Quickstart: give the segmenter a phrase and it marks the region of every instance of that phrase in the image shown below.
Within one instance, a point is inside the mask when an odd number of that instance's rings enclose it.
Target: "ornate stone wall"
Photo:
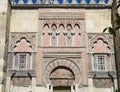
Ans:
[[[19,92],[28,91],[37,92],[41,91],[42,92],[53,92],[55,86],[68,86],[71,90],[71,92],[89,92],[87,91],[96,92],[99,88],[101,92],[106,91],[109,92],[113,92],[114,86],[115,88],[116,75],[113,42],[113,37],[107,34],[101,34],[102,30],[107,26],[111,26],[111,10],[110,10],[112,2],[111,1],[107,3],[103,0],[99,0],[98,4],[96,0],[92,0],[88,3],[89,0],[82,0],[80,5],[76,5],[77,0],[70,4],[70,0],[66,1],[67,2],[63,1],[63,5],[59,5],[57,1],[53,0],[46,0],[43,5],[40,1],[36,3],[32,4],[36,0],[29,0],[26,4],[24,0],[18,2],[17,1],[11,3],[12,7],[10,23],[10,31],[8,59],[7,82],[6,81],[7,86],[6,91],[15,92],[19,89]]]
[[[66,0],[68,1],[62,0],[55,1],[53,0],[40,0],[42,1],[36,0],[28,0],[30,1],[26,0],[14,0],[16,1],[11,1],[12,4],[111,4],[112,2],[113,1],[105,0],[99,0],[101,1],[97,0],[75,0],[77,1],[71,0]]]

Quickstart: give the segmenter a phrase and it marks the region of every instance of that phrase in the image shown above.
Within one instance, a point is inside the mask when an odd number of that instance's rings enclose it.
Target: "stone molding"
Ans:
[[[71,57],[81,58],[81,53],[83,52],[70,52],[72,53],[68,52],[49,52],[51,53],[47,52],[48,53],[44,52],[43,53],[43,58],[48,57],[46,58],[50,57],[54,58],[52,57],[63,57],[61,58],[66,57],[68,57],[73,58]]]
[[[89,71],[89,75],[88,73],[89,78],[109,78],[110,76],[108,75],[114,76],[112,77],[116,78],[116,71],[107,71],[103,72],[93,71]]]
[[[15,76],[25,76],[23,77],[28,76],[35,77],[36,75],[36,74],[35,70],[8,70],[7,72],[7,76],[12,76],[10,77]]]
[[[54,12],[44,10],[43,8],[41,12],[41,9],[37,10],[39,11],[39,19],[43,19],[41,20],[46,19],[44,20],[49,19],[59,19],[57,18],[62,19],[67,19],[65,18],[70,19],[79,19],[84,20],[85,18],[85,13],[83,9],[80,13],[80,11],[78,12],[70,12],[68,11],[64,12],[60,11],[62,12],[58,12],[52,11]],[[72,15],[72,16],[71,17],[71,15]]]

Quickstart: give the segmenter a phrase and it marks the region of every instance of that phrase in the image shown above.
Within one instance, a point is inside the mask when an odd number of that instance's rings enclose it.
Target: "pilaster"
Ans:
[[[32,92],[37,92],[35,91],[36,89],[36,78],[34,77],[32,77]]]
[[[6,91],[4,92],[10,92],[10,83],[11,79],[9,75],[6,79]]]

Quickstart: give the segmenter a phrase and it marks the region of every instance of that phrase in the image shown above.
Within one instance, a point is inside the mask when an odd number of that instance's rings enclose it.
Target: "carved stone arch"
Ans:
[[[59,26],[59,28],[62,27],[65,29],[65,27],[63,23],[60,23]]]
[[[71,74],[72,72],[75,78],[74,81],[75,84],[81,84],[82,83],[82,79],[81,75],[82,77],[81,73],[82,74],[78,66],[73,62],[69,60],[65,59],[56,59],[50,62],[50,63],[46,65],[43,75],[45,76],[43,76],[44,78],[44,83],[47,84],[51,84],[50,76],[51,74],[56,68],[60,67],[64,68],[63,67],[69,68],[67,69],[70,69],[71,72],[72,70]]]
[[[57,30],[57,26],[54,22],[51,26],[51,30],[56,31]]]
[[[42,37],[46,36],[46,34],[47,36],[50,29],[50,26],[48,22],[46,20],[43,24],[43,30],[41,31],[42,35]]]
[[[11,43],[10,48],[11,51],[15,51],[14,50],[19,43],[21,43],[22,39],[23,40],[27,43],[24,44],[24,46],[28,46],[29,50],[28,51],[34,51],[35,50],[35,46],[34,39],[31,37],[26,33],[21,33],[19,34],[15,37],[12,39],[10,43]],[[30,50],[30,49],[31,49],[32,50]]]
[[[61,34],[62,36],[62,34],[65,30],[65,24],[61,23],[62,24],[59,24],[57,32],[60,32]]]
[[[80,24],[76,23],[75,22],[74,27],[75,29],[76,27],[80,29]]]
[[[89,48],[89,50],[93,52],[93,48],[96,47],[93,45],[95,45],[101,40],[102,41],[105,46],[106,44],[106,49],[108,49],[108,51],[105,51],[108,53],[112,51],[113,51],[113,43],[111,39],[105,35],[101,34],[98,34],[94,36],[90,39]],[[99,48],[99,47],[98,46],[98,48]]]
[[[70,86],[74,84],[75,76],[73,72],[69,67],[63,66],[59,66],[54,69],[53,70],[50,74],[50,77],[49,77],[51,81],[51,84],[54,86]]]
[[[71,23],[69,23],[66,25],[66,29],[69,31],[71,31],[73,28]]]
[[[44,23],[43,26],[43,28],[47,28],[45,27],[49,28],[49,24],[48,23]]]
[[[98,34],[94,36],[91,40],[92,44],[93,43],[97,40],[101,38],[102,39],[106,42],[108,42],[111,46],[112,42],[106,35],[102,34]]]

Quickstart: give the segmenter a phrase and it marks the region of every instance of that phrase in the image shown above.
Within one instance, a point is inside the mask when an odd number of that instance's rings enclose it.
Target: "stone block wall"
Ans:
[[[37,10],[28,10],[30,9],[26,10],[19,9],[17,10],[12,10],[11,14],[12,16],[11,15],[10,29],[11,32],[37,32],[38,30],[38,14]]]
[[[8,4],[8,0],[1,0],[0,7],[0,92],[4,92],[5,91],[5,87],[6,83],[5,84],[6,80],[6,67],[7,69],[6,64],[7,60],[8,46],[9,35],[9,31],[10,27],[9,28],[10,22],[10,16],[11,12],[10,14],[11,10],[11,7],[9,2]]]
[[[110,26],[111,26],[111,10],[109,9],[97,9],[99,8],[93,9],[86,9],[88,8],[83,9],[73,8],[75,9],[65,8],[53,8],[55,9],[49,8],[41,8],[37,9],[12,9],[11,13],[10,30],[10,34],[13,34],[13,32],[17,34],[24,33],[28,34],[34,32],[36,32],[37,33],[35,37],[36,39],[35,43],[36,53],[37,58],[35,62],[36,62],[36,75],[32,85],[33,86],[35,87],[36,91],[34,89],[34,92],[39,92],[39,91],[43,92],[46,91],[50,91],[50,84],[49,80],[47,80],[49,76],[46,76],[44,76],[44,72],[47,75],[51,72],[46,66],[51,62],[52,62],[52,59],[59,59],[63,58],[72,60],[67,63],[66,67],[71,66],[73,69],[75,73],[76,71],[75,72],[76,67],[74,65],[78,66],[82,73],[81,76],[77,76],[78,78],[82,77],[82,86],[81,84],[77,83],[79,80],[77,82],[77,77],[76,80],[76,92],[80,91],[84,92],[88,92],[89,90],[92,92],[96,92],[96,90],[100,89],[100,91],[99,92],[105,91],[109,92],[113,92],[113,87],[107,88],[95,88],[94,84],[93,83],[93,78],[89,77],[88,76],[88,65],[89,59],[88,61],[87,53],[89,53],[89,45],[88,47],[89,42],[89,38],[87,33],[101,33],[105,27]],[[57,23],[61,22],[58,20],[62,20],[63,23],[68,22],[68,20],[74,24],[76,20],[80,21],[80,30],[82,30],[83,31],[79,33],[79,35],[83,35],[82,42],[81,41],[82,46],[80,47],[78,44],[78,42],[77,37],[75,38],[77,46],[73,47],[67,47],[63,46],[63,42],[63,37],[60,38],[60,43],[61,45],[57,47],[55,46],[51,46],[50,48],[50,39],[48,36],[49,32],[50,32],[48,28],[46,27],[44,31],[45,31],[45,33],[41,32],[43,31],[44,22],[42,21],[47,20],[48,24],[47,26],[52,25],[52,20],[56,23]],[[45,42],[45,45],[41,44],[42,42],[41,38],[42,34],[44,34],[46,33],[47,35],[43,41]],[[52,63],[48,68],[52,69],[56,67],[53,66],[57,63]],[[65,64],[66,61],[63,63],[56,62],[59,63],[57,66],[60,64],[60,65]],[[73,59],[74,63],[75,64],[69,63],[70,62],[72,62]],[[64,30],[61,27],[60,32]],[[78,59],[79,62],[76,63],[76,61]],[[46,82],[47,84],[44,83],[44,79]],[[10,38],[10,42],[12,43],[12,41]],[[46,79],[46,81],[44,77],[48,77]],[[7,81],[10,83],[10,80]],[[36,81],[37,83],[34,82]],[[51,26],[50,27],[51,30]],[[79,52],[79,56],[78,54]]]
[[[86,22],[86,32],[93,33],[102,33],[105,27],[107,27],[112,26],[111,21],[111,10],[109,9],[95,9],[97,10],[92,9],[88,9],[84,12],[86,12],[86,18],[85,16]]]

